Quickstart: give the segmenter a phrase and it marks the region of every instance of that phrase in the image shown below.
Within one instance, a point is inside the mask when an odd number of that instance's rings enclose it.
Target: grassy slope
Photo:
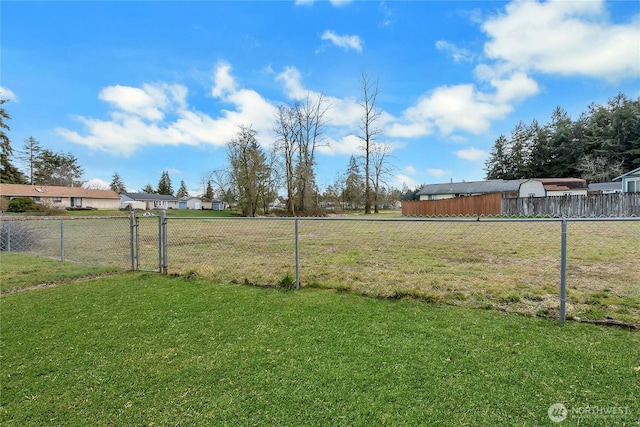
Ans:
[[[570,408],[589,406],[614,406],[630,408],[624,417],[580,419],[582,425],[631,425],[640,418],[640,335],[629,331],[572,323],[561,326],[556,322],[489,311],[431,305],[414,301],[383,300],[314,289],[292,292],[133,273],[1,297],[2,355],[0,421],[9,425],[361,425],[551,425],[546,413],[550,404],[560,401]],[[566,425],[578,424],[571,415]]]

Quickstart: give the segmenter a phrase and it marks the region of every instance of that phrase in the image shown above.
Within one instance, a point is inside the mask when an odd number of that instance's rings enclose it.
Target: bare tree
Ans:
[[[296,120],[295,109],[289,106],[279,106],[276,116],[276,124],[274,128],[277,138],[275,147],[282,156],[284,169],[284,179],[287,195],[287,208],[290,214],[295,215],[296,211],[295,206],[295,190],[294,169],[295,157],[298,147],[298,128],[296,124]]]
[[[373,168],[373,186],[374,212],[379,214],[379,208],[381,196],[381,191],[386,184],[386,177],[392,172],[392,167],[389,162],[389,158],[392,147],[387,144],[374,143],[371,148],[371,164]]]
[[[276,115],[276,123],[274,129],[277,137],[276,146],[281,156],[284,169],[284,181],[287,193],[287,209],[293,216],[298,211],[303,211],[309,207],[315,185],[315,174],[314,170],[316,149],[322,144],[324,131],[326,125],[325,114],[329,107],[327,106],[323,96],[319,95],[314,101],[308,93],[304,102],[298,102],[291,106],[280,106]]]
[[[363,108],[363,113],[360,119],[359,133],[356,136],[362,140],[362,148],[364,152],[364,160],[365,210],[364,214],[370,214],[372,201],[371,163],[375,138],[381,131],[375,125],[376,120],[380,117],[380,113],[376,108],[376,101],[378,94],[378,81],[372,81],[370,77],[363,73],[361,79],[362,98],[359,104]]]
[[[606,182],[623,173],[623,165],[624,161],[621,159],[609,159],[602,156],[584,155],[577,166],[577,170],[581,172],[581,177],[590,182]]]
[[[215,194],[222,202],[232,208],[236,204],[237,196],[233,183],[230,171],[227,169],[218,169],[220,170],[215,170],[210,173],[209,180],[207,185],[212,184],[216,187]]]
[[[298,166],[298,197],[300,210],[303,211],[307,208],[312,197],[312,193],[315,186],[315,174],[314,170],[315,160],[315,150],[321,143],[326,123],[324,117],[328,107],[324,105],[324,97],[320,94],[315,101],[312,101],[308,93],[304,104],[299,104],[296,113],[298,120],[300,132],[299,137],[299,146],[298,153],[299,157]]]

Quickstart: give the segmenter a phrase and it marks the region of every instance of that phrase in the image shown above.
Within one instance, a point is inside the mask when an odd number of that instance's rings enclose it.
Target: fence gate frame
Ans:
[[[163,274],[167,274],[168,270],[167,247],[168,249],[167,222],[166,213],[163,209],[159,215],[149,212],[142,214],[137,214],[133,211],[129,214],[130,224],[130,248],[131,270],[136,271],[149,271]],[[142,270],[140,267],[140,218],[148,219],[150,217],[154,217],[158,219],[157,249],[158,257],[158,266],[156,270]]]

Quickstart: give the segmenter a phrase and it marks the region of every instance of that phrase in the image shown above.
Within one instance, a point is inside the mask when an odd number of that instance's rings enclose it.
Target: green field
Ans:
[[[555,321],[494,311],[430,304],[422,301],[367,298],[355,294],[310,288],[295,292],[144,273],[128,273],[70,282],[68,276],[83,276],[74,264],[3,254],[0,263],[3,284],[18,266],[37,266],[30,276],[23,267],[21,287],[29,290],[0,296],[1,355],[0,388],[0,422],[4,425],[36,426],[135,425],[301,425],[413,425],[445,426],[636,425],[640,419],[640,334],[628,330],[572,322],[562,325]],[[569,409],[567,421],[554,425],[547,416],[549,406],[560,402]],[[584,408],[617,408],[617,413],[603,416],[585,414]],[[59,282],[44,274],[48,262],[60,269]],[[30,289],[46,281],[53,286]]]

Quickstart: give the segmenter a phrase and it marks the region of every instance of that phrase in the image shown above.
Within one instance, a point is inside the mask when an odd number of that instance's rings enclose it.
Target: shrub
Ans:
[[[7,210],[10,212],[24,212],[36,209],[36,204],[34,200],[30,198],[13,198],[8,204]]]

